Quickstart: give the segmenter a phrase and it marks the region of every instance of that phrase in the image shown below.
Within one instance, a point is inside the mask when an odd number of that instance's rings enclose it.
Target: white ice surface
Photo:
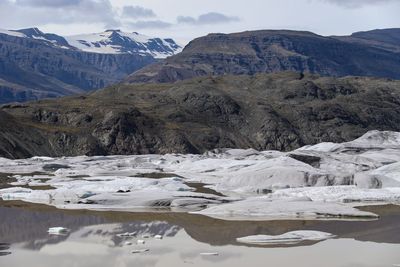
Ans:
[[[192,213],[204,215],[218,219],[229,220],[258,220],[262,221],[273,220],[311,220],[315,219],[322,220],[336,220],[340,219],[345,220],[356,220],[375,219],[379,217],[373,213],[361,211],[348,205],[342,203],[314,201],[306,198],[295,198],[273,199],[266,197],[252,197],[245,200],[211,207]]]
[[[242,243],[260,245],[276,245],[280,244],[285,245],[290,245],[295,244],[306,241],[320,241],[328,239],[334,238],[335,236],[329,233],[317,231],[310,231],[304,230],[302,231],[294,231],[285,233],[281,235],[258,235],[242,237],[237,239],[238,243]]]
[[[354,141],[340,144],[326,143],[305,147],[289,152],[245,150],[239,149],[222,149],[199,155],[168,154],[164,155],[102,156],[90,157],[86,156],[57,158],[43,157],[15,160],[0,158],[0,173],[13,173],[17,181],[12,184],[16,187],[0,190],[0,197],[7,200],[15,199],[52,205],[67,209],[89,209],[132,210],[145,207],[157,208],[162,207],[205,209],[198,213],[216,217],[261,219],[280,218],[315,218],[374,217],[355,208],[367,204],[400,204],[400,133],[372,131]],[[226,197],[194,192],[185,182],[200,182],[208,184],[207,187],[223,193]],[[172,178],[153,179],[133,176],[145,176],[149,173],[169,173]],[[48,190],[34,190],[20,187],[25,186],[49,185],[57,189]],[[270,193],[265,195],[259,193]]]

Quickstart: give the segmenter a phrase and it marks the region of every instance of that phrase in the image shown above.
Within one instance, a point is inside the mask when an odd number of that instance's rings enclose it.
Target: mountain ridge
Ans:
[[[342,142],[354,139],[371,130],[387,130],[400,131],[400,81],[381,78],[353,77],[336,78],[290,72],[234,76],[200,77],[174,83],[154,84],[119,84],[85,95],[13,105],[4,105],[0,110],[11,117],[8,119],[16,122],[19,143],[0,119],[0,156],[9,157],[94,155],[172,153],[200,153],[217,148],[253,148],[259,150],[290,150],[309,144],[313,144],[325,141]]]
[[[355,33],[355,36],[322,36],[311,32],[303,31],[279,30],[260,30],[228,34],[211,34],[193,40],[178,54],[168,58],[162,62],[150,65],[130,75],[124,82],[128,83],[157,82],[173,82],[200,76],[233,74],[234,75],[278,72],[283,71],[292,71],[316,73],[320,75],[337,77],[348,76],[361,76],[382,77],[400,79],[400,73],[396,70],[400,69],[400,43],[385,43],[383,39],[376,40],[372,37],[361,39],[359,33]],[[387,30],[397,36],[397,28]]]
[[[30,28],[14,31],[0,30],[0,103],[21,102],[77,94],[101,88],[119,82],[129,74],[141,68],[158,60],[154,57],[156,52],[160,56],[165,56],[162,51],[162,46],[153,47],[156,51],[152,54],[148,47],[142,46],[142,53],[138,49],[127,52],[98,53],[83,51],[70,45],[65,38],[58,35],[44,33],[37,28]],[[177,44],[174,51],[172,47],[174,42],[172,40],[165,53],[174,53],[180,49]],[[113,48],[119,49],[121,45]],[[145,39],[149,41],[154,39]]]
[[[42,41],[58,48],[70,49],[84,52],[88,52],[104,54],[132,54],[149,55],[155,58],[164,58],[180,52],[182,47],[170,38],[165,38],[165,39],[143,35],[136,32],[129,33],[116,29],[105,30],[104,32],[64,36],[51,33],[44,33],[38,28],[34,27],[17,30],[6,30],[0,29],[0,34],[10,35],[15,37],[35,39],[36,40]]]

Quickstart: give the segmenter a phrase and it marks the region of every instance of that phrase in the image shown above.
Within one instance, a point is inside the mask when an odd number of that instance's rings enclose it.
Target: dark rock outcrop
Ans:
[[[324,141],[340,142],[352,140],[373,129],[400,131],[400,81],[361,77],[332,78],[313,75],[286,72],[285,73],[199,78],[172,84],[152,84],[118,85],[83,96],[76,96],[50,100],[43,100],[22,105],[6,105],[2,107],[0,115],[0,156],[14,158],[38,155],[58,156],[160,153],[178,152],[183,153],[199,153],[216,148],[244,148],[290,150],[308,144],[313,144]],[[317,159],[302,158],[310,164],[318,164]]]

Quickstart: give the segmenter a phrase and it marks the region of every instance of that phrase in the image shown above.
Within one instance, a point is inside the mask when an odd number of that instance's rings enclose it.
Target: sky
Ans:
[[[354,32],[382,28],[400,28],[400,0],[244,0],[97,0],[0,0],[0,29],[16,29],[32,27],[37,27],[41,30],[66,36],[83,33],[100,32],[107,29],[119,29],[129,32],[137,32],[152,36],[173,38],[179,42],[184,44],[197,37],[216,32],[225,33],[264,29],[285,29],[310,31],[323,35],[347,35]]]

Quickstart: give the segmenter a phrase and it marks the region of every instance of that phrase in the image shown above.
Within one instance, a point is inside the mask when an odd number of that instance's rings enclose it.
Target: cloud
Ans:
[[[15,28],[37,26],[48,24],[71,24],[79,22],[79,23],[94,24],[103,24],[107,27],[117,27],[121,24],[116,11],[111,4],[109,0],[17,0],[16,2],[6,1],[0,1],[0,16],[2,19],[2,27]]]
[[[348,8],[360,8],[364,6],[369,5],[384,4],[392,2],[396,2],[399,0],[319,0],[321,1],[330,3],[334,4]]]
[[[50,7],[55,8],[69,6],[79,5],[83,0],[16,0],[16,4],[22,6],[27,6],[39,8],[42,7]]]
[[[240,21],[241,20],[237,17],[233,16],[229,16],[219,13],[215,12],[212,12],[204,14],[196,18],[188,16],[181,16],[177,17],[177,20],[178,24],[192,24],[199,25],[216,24],[220,24],[234,22]]]
[[[123,7],[122,16],[136,19],[139,18],[149,18],[156,17],[156,15],[153,10],[149,9],[139,6],[125,6]]]
[[[150,29],[148,28],[157,29],[164,29],[173,26],[173,25],[174,24],[159,20],[152,20],[148,21],[139,21],[126,23],[131,27],[137,29]]]
[[[84,27],[96,27],[100,26],[106,28],[131,28],[132,30],[139,31],[143,29],[162,29],[173,28],[182,24],[194,26],[221,24],[239,21],[239,17],[229,16],[215,12],[211,12],[203,14],[197,17],[185,16],[178,17],[175,22],[158,19],[156,13],[151,9],[142,6],[134,5],[126,5],[121,8],[112,6],[113,0],[0,0],[0,17],[1,19],[0,28],[17,29],[31,27],[41,27],[47,25],[52,25],[52,27],[58,27],[62,25],[81,25]]]

